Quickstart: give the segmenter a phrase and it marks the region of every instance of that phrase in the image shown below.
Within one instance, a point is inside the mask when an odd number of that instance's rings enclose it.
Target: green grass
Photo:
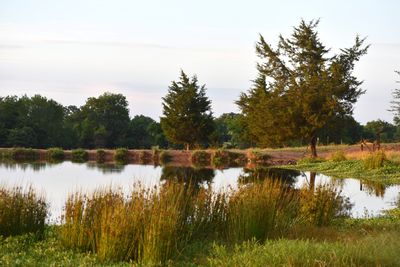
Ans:
[[[312,171],[320,173],[337,178],[354,178],[369,181],[379,182],[385,185],[400,184],[400,165],[392,162],[386,162],[383,167],[374,169],[366,169],[365,166],[364,161],[360,160],[346,160],[348,161],[332,162],[334,161],[314,162],[305,162],[299,161],[297,165],[290,165],[280,166],[283,168],[290,169],[294,169],[304,171]]]
[[[31,161],[38,160],[40,155],[38,151],[30,148],[11,148],[13,149],[9,149],[1,150],[0,154],[0,158],[3,159],[9,159],[19,161]]]
[[[0,186],[0,236],[8,236],[26,233],[33,233],[40,238],[44,234],[45,221],[48,211],[48,206],[44,198],[36,193],[32,186],[25,190],[20,187],[12,187]]]
[[[325,242],[310,240],[290,240],[286,239],[274,240],[270,240],[262,244],[252,241],[237,245],[233,248],[229,249],[225,246],[217,245],[213,246],[213,254],[209,259],[208,266],[247,266],[251,267],[276,266],[341,266],[345,267],[352,266],[398,266],[400,259],[400,239],[398,236],[399,232],[393,233],[384,233],[374,236],[368,236],[352,242],[341,241],[333,242]]]

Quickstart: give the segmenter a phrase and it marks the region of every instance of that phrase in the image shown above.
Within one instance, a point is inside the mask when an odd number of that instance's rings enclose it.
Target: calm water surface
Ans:
[[[342,190],[342,195],[349,197],[350,201],[353,205],[352,216],[361,217],[367,212],[371,215],[379,215],[382,210],[392,208],[399,197],[400,185],[385,187],[381,184],[364,182],[354,179],[333,179],[325,175],[305,173],[296,171],[285,171],[273,169],[258,169],[252,170],[241,168],[231,168],[222,170],[202,169],[195,169],[187,167],[164,167],[148,165],[101,165],[94,163],[74,163],[67,161],[58,164],[44,163],[0,163],[0,184],[4,184],[9,186],[18,185],[26,186],[31,185],[38,191],[43,193],[50,204],[50,221],[59,222],[63,206],[68,195],[76,191],[91,192],[100,187],[119,187],[128,193],[134,183],[140,183],[145,186],[154,186],[166,180],[172,180],[183,181],[189,177],[199,186],[210,186],[216,191],[230,187],[234,189],[240,184],[250,182],[254,179],[269,179],[277,176],[282,177],[295,187],[308,186],[329,183],[333,184]]]

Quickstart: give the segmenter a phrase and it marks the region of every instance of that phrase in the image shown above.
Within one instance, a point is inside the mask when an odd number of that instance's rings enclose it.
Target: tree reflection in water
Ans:
[[[103,174],[112,173],[120,173],[124,170],[125,166],[124,164],[108,163],[89,162],[87,162],[86,165],[88,169],[95,169],[100,170]]]
[[[210,185],[212,181],[215,176],[215,172],[213,169],[203,168],[184,167],[168,166],[162,166],[162,172],[160,180],[165,181],[171,181],[176,182],[183,183],[188,186],[190,185],[193,189],[197,190],[201,188],[205,183]]]
[[[383,198],[385,194],[386,188],[386,186],[379,182],[374,181],[370,181],[360,180],[360,191],[364,191],[370,194],[370,195],[374,194],[375,196]]]
[[[243,168],[243,174],[240,174],[238,178],[238,184],[244,184],[251,183],[259,181],[263,181],[267,179],[278,180],[282,181],[289,186],[293,186],[297,180],[296,178],[301,175],[300,171],[276,168],[260,167],[252,169]]]

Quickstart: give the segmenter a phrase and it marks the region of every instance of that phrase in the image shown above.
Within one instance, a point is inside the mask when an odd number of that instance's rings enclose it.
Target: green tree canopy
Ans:
[[[213,131],[213,118],[211,108],[211,101],[207,98],[206,93],[205,85],[201,86],[198,85],[198,81],[196,76],[190,78],[182,71],[178,82],[173,81],[166,96],[162,98],[163,102],[163,115],[161,118],[161,126],[168,141],[175,144],[184,144],[187,150],[196,145],[203,145],[207,143],[211,134]]]
[[[272,48],[261,35],[256,47],[256,52],[261,61],[257,65],[258,77],[254,82],[252,88],[246,93],[242,93],[237,103],[243,115],[251,136],[259,146],[280,146],[288,144],[291,140],[300,138],[310,143],[312,156],[317,156],[316,149],[317,133],[333,116],[351,114],[353,109],[353,105],[364,91],[360,87],[361,83],[353,74],[354,64],[367,52],[368,46],[364,46],[364,39],[356,37],[354,46],[345,49],[341,49],[339,54],[331,55],[329,50],[320,42],[316,28],[319,21],[312,21],[308,23],[302,20],[299,26],[295,28],[290,38],[279,37],[277,48]]]

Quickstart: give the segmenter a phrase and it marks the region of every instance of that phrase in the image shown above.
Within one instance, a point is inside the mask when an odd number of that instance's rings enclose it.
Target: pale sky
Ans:
[[[144,114],[157,120],[162,113],[161,97],[165,95],[172,80],[177,80],[181,68],[189,75],[196,74],[201,84],[206,84],[215,116],[225,112],[238,111],[234,101],[238,99],[240,92],[247,91],[256,75],[255,43],[261,33],[270,45],[276,46],[278,34],[289,36],[293,26],[297,26],[302,18],[307,21],[320,18],[319,33],[322,42],[334,52],[352,45],[356,34],[366,38],[372,47],[356,66],[355,74],[360,80],[364,80],[363,88],[368,92],[361,97],[355,107],[354,116],[361,123],[380,118],[391,122],[393,115],[388,111],[392,90],[400,85],[394,82],[400,79],[393,70],[400,70],[400,1],[391,0],[337,1],[251,1],[220,1],[214,0],[190,1],[171,0],[167,1],[99,0],[0,0],[0,96],[41,94],[65,105],[82,105],[89,96],[97,96],[107,91],[124,94],[129,102],[131,115]]]

